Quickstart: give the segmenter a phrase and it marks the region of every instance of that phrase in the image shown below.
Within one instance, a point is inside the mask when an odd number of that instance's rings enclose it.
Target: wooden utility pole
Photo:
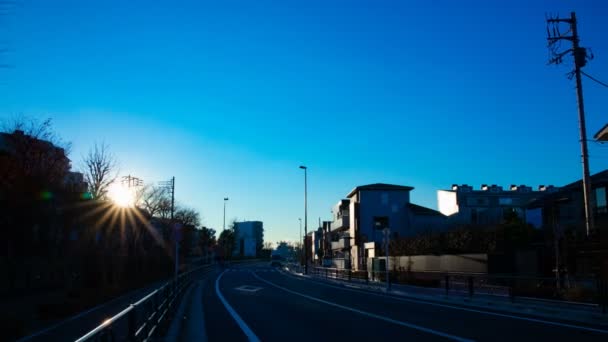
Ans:
[[[548,64],[561,64],[564,56],[571,54],[574,58],[575,70],[572,72],[576,79],[576,89],[578,108],[578,115],[581,151],[583,170],[583,190],[586,232],[588,237],[594,228],[594,222],[591,203],[591,190],[586,129],[581,74],[581,68],[585,66],[588,58],[587,49],[580,47],[577,29],[577,22],[575,12],[571,12],[570,18],[548,18],[547,21],[548,46],[552,56]],[[559,48],[559,43],[564,40],[572,42],[572,48],[564,51],[557,51]],[[566,23],[569,27],[568,31],[563,34],[560,31],[560,23]]]

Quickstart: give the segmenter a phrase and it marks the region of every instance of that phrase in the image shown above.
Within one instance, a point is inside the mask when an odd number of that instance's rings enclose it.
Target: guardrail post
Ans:
[[[474,287],[473,278],[474,277],[470,276],[468,278],[468,287],[469,297],[471,298],[473,296],[474,292]]]
[[[608,281],[604,281],[603,279],[599,278],[596,280],[599,303],[602,309],[602,314],[606,314],[607,310],[608,302]]]
[[[128,314],[128,337],[130,341],[136,341],[137,321],[136,311],[136,307],[134,304],[130,304],[131,310]]]
[[[605,290],[601,292],[605,293],[604,294],[604,298],[602,306],[602,312],[605,316],[606,312],[606,310],[608,306],[608,281],[604,280],[602,280],[603,285],[605,285],[601,287]]]
[[[512,278],[509,282],[509,289],[508,287],[509,292],[509,296],[512,303],[516,302],[515,301],[515,288],[514,290],[515,284],[515,280],[513,279]]]
[[[445,275],[445,295],[448,296],[449,292],[449,286],[450,288],[449,281],[449,275]]]

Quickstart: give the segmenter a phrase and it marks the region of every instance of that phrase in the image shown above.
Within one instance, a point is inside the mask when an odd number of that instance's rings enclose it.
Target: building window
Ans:
[[[513,203],[513,202],[512,198],[499,198],[499,205],[512,205]]]
[[[489,202],[488,198],[486,197],[470,197],[468,198],[467,199],[466,204],[471,207],[480,206],[487,206]]]

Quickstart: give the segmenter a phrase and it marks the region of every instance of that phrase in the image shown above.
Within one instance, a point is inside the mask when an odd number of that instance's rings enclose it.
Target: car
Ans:
[[[272,255],[271,258],[270,266],[273,267],[280,267],[283,265],[284,259],[279,255]]]

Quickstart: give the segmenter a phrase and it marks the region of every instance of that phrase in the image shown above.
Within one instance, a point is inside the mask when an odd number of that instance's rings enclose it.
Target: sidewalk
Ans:
[[[200,279],[193,282],[187,290],[182,299],[168,330],[167,334],[164,337],[164,341],[170,342],[183,341],[199,341],[204,342],[208,340],[205,331],[202,303],[202,295],[205,288],[204,279]]]
[[[582,303],[575,303],[520,297],[515,297],[513,302],[509,296],[482,294],[476,294],[470,298],[467,292],[459,290],[450,290],[447,296],[444,289],[420,287],[408,285],[391,284],[391,289],[387,291],[385,283],[375,282],[356,279],[346,280],[314,275],[305,275],[286,266],[285,271],[292,275],[347,288],[373,292],[410,299],[468,308],[474,310],[484,310],[498,312],[505,314],[516,314],[547,319],[597,325],[608,327],[608,314],[602,314],[601,308],[597,305]]]

